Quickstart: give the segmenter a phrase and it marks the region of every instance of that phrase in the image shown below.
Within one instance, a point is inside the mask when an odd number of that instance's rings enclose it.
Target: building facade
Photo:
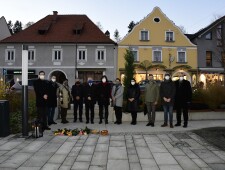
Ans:
[[[182,32],[161,10],[159,7],[155,7],[151,13],[142,20],[133,28],[131,32],[126,35],[118,44],[118,66],[117,75],[122,78],[124,75],[124,62],[125,64],[124,56],[126,49],[130,49],[134,53],[135,64],[138,64],[146,60],[150,62],[152,66],[148,71],[148,74],[153,74],[155,80],[163,80],[165,72],[171,73],[173,80],[177,79],[178,72],[184,72],[186,76],[185,78],[191,82],[193,86],[196,84],[197,52],[197,48]],[[136,81],[144,80],[146,75],[144,70],[136,69],[135,74]]]
[[[224,85],[224,77],[225,55],[225,42],[224,38],[225,32],[225,16],[223,16],[212,23],[208,26],[202,29],[196,33],[194,34],[189,34],[187,35],[192,42],[198,46],[198,76],[199,82],[203,83],[205,87],[210,84],[213,83],[217,83],[217,82],[223,85]]]
[[[11,36],[11,34],[7,25],[7,23],[4,17],[2,16],[0,19],[0,40],[5,39],[7,37]]]
[[[12,79],[16,80],[21,79],[22,53],[22,45],[28,45],[28,58],[29,64],[28,79],[36,78],[41,70],[45,71],[47,79],[53,75],[57,76],[57,80],[60,84],[65,78],[69,79],[70,85],[74,84],[75,77],[81,79],[81,81],[86,82],[88,77],[91,77],[95,80],[100,80],[102,75],[107,75],[110,80],[114,80],[116,73],[116,67],[117,44],[111,40],[108,34],[106,35],[85,15],[58,15],[57,11],[53,11],[53,15],[49,15],[22,31],[12,36],[0,41],[0,68],[5,70],[5,77],[6,81],[10,81]]]

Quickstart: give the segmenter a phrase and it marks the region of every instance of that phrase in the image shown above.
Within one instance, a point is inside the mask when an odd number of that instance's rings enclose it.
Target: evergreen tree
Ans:
[[[13,28],[13,33],[15,34],[21,31],[22,31],[22,23],[21,22],[17,20],[14,25]]]
[[[120,39],[119,31],[116,29],[114,33],[114,37],[117,43],[118,42],[119,42],[121,38]]]
[[[124,83],[125,88],[124,89],[124,97],[125,97],[127,93],[127,89],[130,85],[131,79],[133,78],[134,74],[134,56],[132,52],[133,51],[131,51],[128,49],[127,48],[125,55],[124,54],[125,62],[125,68]]]
[[[130,33],[131,32],[135,25],[136,25],[134,21],[131,21],[129,25],[128,26],[128,30],[129,28],[128,33]]]

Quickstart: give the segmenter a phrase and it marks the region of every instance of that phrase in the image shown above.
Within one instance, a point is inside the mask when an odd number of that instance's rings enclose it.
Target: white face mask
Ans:
[[[44,80],[45,76],[43,75],[41,75],[39,76],[41,80]]]
[[[132,80],[131,85],[135,85],[135,81],[134,83]]]
[[[56,79],[54,78],[50,79],[53,81],[51,82],[56,82]]]
[[[89,83],[89,86],[92,86],[92,83]]]
[[[169,76],[165,76],[165,79],[168,80],[169,80],[170,77]]]
[[[104,79],[103,77],[102,82],[105,83],[106,81],[105,77]]]
[[[184,77],[179,77],[180,82],[181,81],[184,80]]]

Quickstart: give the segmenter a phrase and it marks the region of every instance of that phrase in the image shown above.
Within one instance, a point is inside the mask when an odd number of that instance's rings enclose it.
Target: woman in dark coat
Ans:
[[[165,74],[165,76],[164,80],[161,84],[160,89],[160,94],[164,111],[164,124],[160,126],[162,127],[166,127],[168,122],[168,115],[169,113],[170,128],[173,128],[173,107],[174,103],[175,95],[176,90],[174,82],[171,79],[170,74]]]
[[[140,88],[138,84],[136,83],[135,79],[131,79],[131,85],[128,87],[127,92],[127,106],[128,112],[130,112],[132,117],[132,121],[131,123],[132,125],[136,125],[136,121],[137,117],[138,108],[140,93]]]
[[[98,91],[97,89],[98,97],[99,113],[100,120],[99,124],[103,123],[102,122],[103,116],[103,108],[105,112],[105,123],[108,124],[108,107],[110,103],[111,93],[111,87],[106,76],[104,76],[106,75],[102,76],[101,80],[102,82],[98,84]]]

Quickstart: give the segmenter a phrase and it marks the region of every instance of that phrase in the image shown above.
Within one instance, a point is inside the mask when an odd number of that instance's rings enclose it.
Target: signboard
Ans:
[[[22,74],[22,70],[20,69],[16,69],[18,70],[6,70],[6,74],[4,75],[8,74],[6,75],[21,75]],[[28,75],[35,75],[36,73],[36,71],[34,70],[28,70]]]

